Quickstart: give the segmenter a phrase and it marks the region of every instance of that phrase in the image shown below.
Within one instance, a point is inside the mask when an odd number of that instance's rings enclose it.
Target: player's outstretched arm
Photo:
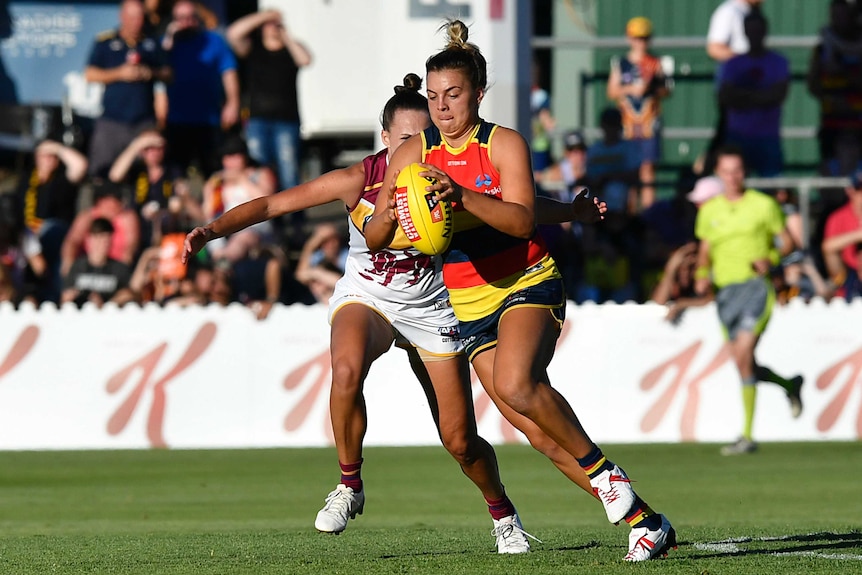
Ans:
[[[571,203],[567,203],[541,196],[536,197],[536,219],[538,224],[550,224],[577,221],[587,223],[594,223],[602,220],[607,210],[606,203],[591,195],[589,189],[585,187],[580,187]]]
[[[185,263],[211,240],[234,233],[257,223],[291,213],[338,200],[342,201],[347,205],[354,205],[362,192],[365,174],[362,162],[349,167],[332,171],[292,188],[281,191],[275,194],[254,199],[231,209],[205,226],[197,227],[187,235],[180,261]]]

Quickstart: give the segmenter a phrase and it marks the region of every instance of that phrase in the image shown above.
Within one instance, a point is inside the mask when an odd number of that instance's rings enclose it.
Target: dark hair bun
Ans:
[[[394,90],[396,94],[407,91],[413,92],[417,92],[421,89],[422,83],[422,79],[414,73],[408,73],[403,80],[403,85],[399,86],[395,86]]]

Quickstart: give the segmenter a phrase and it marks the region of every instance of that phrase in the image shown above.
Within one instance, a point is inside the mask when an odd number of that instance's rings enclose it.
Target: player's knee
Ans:
[[[332,368],[332,393],[337,394],[357,394],[361,389],[362,367],[354,362],[346,361],[334,361]]]
[[[531,385],[518,379],[512,378],[500,378],[495,380],[494,388],[501,400],[508,406],[520,414],[529,416],[529,412],[531,404]]]
[[[464,434],[450,434],[441,438],[445,448],[456,461],[461,465],[469,465],[475,461],[478,457],[477,450],[474,445],[475,442],[471,442],[469,437]]]

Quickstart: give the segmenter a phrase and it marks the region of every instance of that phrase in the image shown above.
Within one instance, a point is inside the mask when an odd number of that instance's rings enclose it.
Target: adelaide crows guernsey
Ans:
[[[357,203],[347,207],[349,224],[349,256],[347,260],[344,280],[350,281],[352,288],[386,301],[411,305],[422,305],[445,297],[445,288],[440,271],[442,258],[423,254],[413,247],[399,226],[392,242],[387,248],[374,252],[368,249],[363,232],[365,222],[372,216],[378,194],[382,188],[384,176],[388,162],[386,149],[367,157],[363,161],[365,172],[365,183],[363,191]]]
[[[444,256],[443,275],[456,316],[462,321],[471,321],[482,318],[498,309],[510,294],[553,278],[561,277],[541,237],[536,233],[529,239],[517,238],[495,229],[465,210],[460,203],[454,202],[455,232],[449,249]],[[432,126],[423,132],[423,162],[439,167],[464,188],[464,193],[481,193],[502,201],[502,192],[499,174],[491,162],[492,140],[498,126],[482,120],[475,128],[467,142],[457,149],[449,147],[436,127]]]

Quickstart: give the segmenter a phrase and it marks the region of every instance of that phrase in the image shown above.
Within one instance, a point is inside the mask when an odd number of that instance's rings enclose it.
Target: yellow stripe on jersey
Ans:
[[[461,321],[473,321],[484,318],[502,306],[506,298],[513,293],[539,284],[552,279],[560,279],[561,276],[554,261],[550,255],[546,255],[539,263],[526,270],[521,270],[505,278],[489,284],[459,289],[449,288],[450,301],[457,317]]]
[[[352,222],[360,231],[364,230],[365,221],[374,214],[375,205],[362,198],[355,208],[349,213],[349,217]],[[400,226],[397,226],[394,238],[388,247],[394,249],[403,249],[410,248],[412,245],[408,239]]]

